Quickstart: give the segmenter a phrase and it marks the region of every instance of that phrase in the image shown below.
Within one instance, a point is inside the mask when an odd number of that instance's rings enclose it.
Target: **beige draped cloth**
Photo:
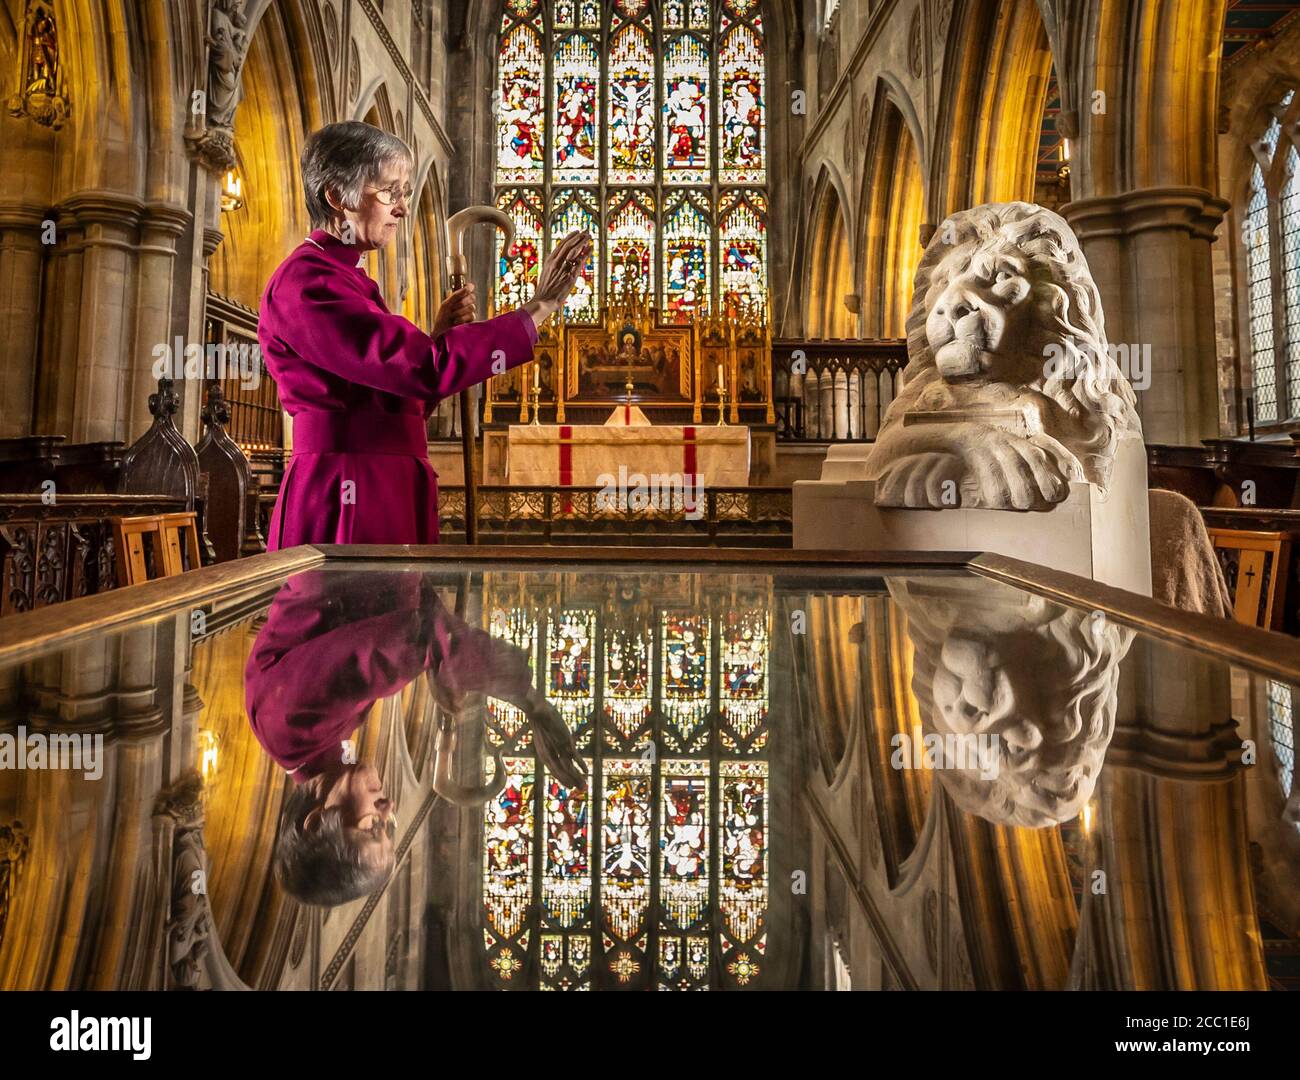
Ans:
[[[1199,510],[1188,498],[1176,492],[1159,488],[1149,490],[1153,598],[1181,610],[1233,618],[1233,605],[1228,586]]]

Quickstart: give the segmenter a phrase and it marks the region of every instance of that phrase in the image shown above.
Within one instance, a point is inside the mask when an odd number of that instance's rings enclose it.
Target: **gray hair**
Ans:
[[[328,124],[311,135],[304,148],[301,160],[302,178],[307,209],[313,228],[327,228],[338,215],[327,200],[327,191],[333,192],[337,200],[350,209],[359,207],[364,184],[376,182],[384,166],[402,158],[413,165],[413,155],[403,140],[373,125],[358,120]]]
[[[393,868],[391,859],[377,864],[367,859],[363,849],[350,839],[344,828],[341,815],[335,810],[323,812],[319,829],[309,831],[304,828],[305,817],[319,804],[320,797],[310,786],[296,786],[287,797],[273,858],[275,878],[287,893],[304,904],[332,907],[376,892],[384,885]]]

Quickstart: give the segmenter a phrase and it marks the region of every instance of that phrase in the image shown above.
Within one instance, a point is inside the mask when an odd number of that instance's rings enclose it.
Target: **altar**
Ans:
[[[703,488],[748,486],[750,466],[750,428],[738,425],[653,425],[649,426],[541,424],[509,426],[505,482],[513,486],[602,486],[609,483],[636,483],[631,478],[641,473],[648,481],[652,476],[689,478],[698,474]]]

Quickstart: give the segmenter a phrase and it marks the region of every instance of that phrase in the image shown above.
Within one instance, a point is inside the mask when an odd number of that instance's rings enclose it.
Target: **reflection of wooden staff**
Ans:
[[[466,208],[449,217],[446,223],[447,251],[446,262],[451,292],[464,287],[468,279],[468,263],[463,249],[464,233],[471,224],[492,223],[503,231],[503,250],[508,252],[514,238],[514,223],[504,212],[488,206],[477,205]],[[470,388],[466,387],[459,392],[459,410],[462,428],[462,445],[465,485],[466,542],[472,544],[477,543],[477,488]]]

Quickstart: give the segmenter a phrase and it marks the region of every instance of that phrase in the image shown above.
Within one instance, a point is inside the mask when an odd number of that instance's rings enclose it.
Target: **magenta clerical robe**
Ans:
[[[269,551],[306,543],[437,543],[437,476],[428,462],[425,423],[437,402],[490,377],[495,359],[509,369],[531,360],[537,333],[531,316],[521,309],[484,322],[455,326],[437,340],[386,307],[377,284],[358,266],[359,251],[322,230],[316,230],[274,271],[262,297],[258,335],[265,362],[278,387],[281,404],[293,418],[293,448],[271,519]]]
[[[451,695],[480,692],[509,701],[521,702],[533,682],[525,651],[461,620],[440,602],[431,579],[417,572],[347,574],[333,571],[309,571],[292,576],[279,590],[250,652],[245,671],[245,703],[252,730],[265,751],[299,783],[342,761],[342,742],[352,736],[377,700],[394,695],[424,671]]]

